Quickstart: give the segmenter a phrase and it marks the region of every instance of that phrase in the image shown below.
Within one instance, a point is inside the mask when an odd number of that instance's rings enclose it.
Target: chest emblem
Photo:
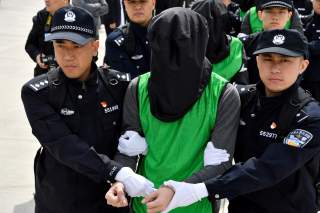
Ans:
[[[312,140],[313,136],[311,133],[305,130],[300,129],[296,129],[292,131],[288,134],[288,136],[284,139],[283,143],[288,145],[291,146],[295,147],[302,148],[306,145]]]
[[[119,106],[117,105],[113,105],[115,106],[106,107],[104,108],[104,112],[105,114],[113,112],[119,110]]]
[[[141,55],[135,55],[131,57],[133,60],[138,60],[143,58],[143,57],[142,53]]]
[[[74,112],[76,111],[66,108],[62,108],[60,111],[60,113],[61,115],[70,116],[76,113]]]

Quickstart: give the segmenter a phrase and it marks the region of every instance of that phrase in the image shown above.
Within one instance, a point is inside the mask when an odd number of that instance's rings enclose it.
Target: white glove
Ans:
[[[170,180],[163,183],[165,185],[174,189],[175,193],[171,201],[165,210],[160,213],[166,213],[178,207],[182,207],[187,206],[199,201],[203,198],[208,196],[208,192],[206,187],[204,183],[192,184],[183,182],[179,182]]]
[[[145,138],[140,136],[138,132],[134,131],[127,131],[122,135],[120,136],[119,141],[118,148],[119,152],[128,156],[136,156],[140,154],[146,155],[148,150],[147,144]]]
[[[116,180],[124,184],[125,188],[125,190],[130,197],[137,197],[144,196],[148,195],[154,191],[155,191],[154,186],[154,184],[144,177],[135,173],[131,168],[127,167],[122,167],[115,177],[115,181]]]
[[[204,166],[213,165],[218,165],[222,163],[223,162],[229,161],[230,155],[231,154],[228,154],[226,150],[220,149],[215,148],[212,142],[210,141],[209,141],[205,149],[204,154]]]

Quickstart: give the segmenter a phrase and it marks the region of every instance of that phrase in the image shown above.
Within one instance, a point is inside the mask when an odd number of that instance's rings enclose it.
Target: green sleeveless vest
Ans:
[[[230,50],[229,56],[224,59],[218,63],[212,65],[212,69],[214,73],[216,73],[222,77],[229,81],[241,68],[243,63],[242,57],[243,51],[243,45],[241,41],[237,38],[233,37],[231,37]]]
[[[250,8],[249,12],[250,18],[249,16],[250,23],[251,33],[254,33],[263,31],[263,24],[261,20],[259,19],[258,14],[256,8],[257,7],[253,7],[251,8]],[[289,29],[291,26],[291,20],[290,20],[286,23],[285,28],[285,29]]]
[[[203,160],[204,150],[208,141],[209,141],[214,127],[219,98],[222,91],[226,83],[225,79],[213,73],[209,82],[200,98],[184,116],[178,120],[173,122],[164,122],[153,116],[150,110],[150,105],[147,88],[150,72],[140,76],[138,88],[139,113],[141,124],[148,146],[148,153],[139,165],[139,173],[147,178],[154,183],[156,188],[162,185],[164,181],[171,180],[182,181],[203,168]],[[206,198],[198,202],[186,207],[176,209],[170,212],[179,213],[212,213],[212,207],[209,200]],[[135,198],[133,201],[133,208],[136,213],[146,212],[145,206],[141,204],[141,198]]]

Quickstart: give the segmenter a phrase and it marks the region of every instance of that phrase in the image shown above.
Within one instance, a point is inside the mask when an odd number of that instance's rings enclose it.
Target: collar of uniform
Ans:
[[[134,23],[132,22],[130,22],[130,26],[135,35],[137,35],[138,38],[146,39],[147,33],[147,27],[142,26]]]
[[[315,13],[314,12],[313,19],[319,21],[320,21],[320,15]]]
[[[274,102],[282,102],[282,103],[289,99],[296,90],[298,89],[299,85],[300,78],[298,78],[298,80],[290,87],[286,90],[282,92],[279,96],[271,97],[266,97],[265,94],[265,87],[261,81],[258,83],[257,84],[257,90],[260,101],[260,104],[263,105],[267,103]]]

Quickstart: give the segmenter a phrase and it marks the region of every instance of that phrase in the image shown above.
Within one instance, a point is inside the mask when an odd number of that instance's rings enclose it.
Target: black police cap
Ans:
[[[303,56],[304,58],[308,58],[308,45],[305,37],[301,33],[296,30],[290,29],[280,29],[282,30],[276,29],[278,30],[272,30],[266,31],[262,31],[258,39],[258,44],[256,50],[253,54],[256,55],[264,53],[276,53],[287,56],[296,57]]]
[[[260,0],[258,1],[259,9],[261,10],[272,7],[277,7],[288,8],[286,9],[292,10],[293,8],[293,2],[290,0]]]
[[[96,28],[93,16],[86,10],[81,8],[69,5],[65,7],[61,8],[54,13],[51,29],[51,33],[45,37],[45,41],[60,40],[69,40],[82,45],[86,44],[87,42],[96,37]]]

